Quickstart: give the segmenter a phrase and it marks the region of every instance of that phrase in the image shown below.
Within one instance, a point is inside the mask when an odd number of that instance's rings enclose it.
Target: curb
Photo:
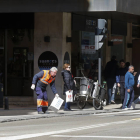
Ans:
[[[74,112],[61,113],[45,114],[29,115],[27,115],[13,116],[2,119],[0,119],[0,123],[10,122],[17,121],[29,120],[34,119],[40,119],[47,118],[62,117],[70,116],[85,115],[91,115],[105,113],[120,112],[121,112],[121,110],[117,110],[116,109],[112,110],[102,110],[86,111],[79,111],[81,112],[75,111],[76,112],[72,111]]]

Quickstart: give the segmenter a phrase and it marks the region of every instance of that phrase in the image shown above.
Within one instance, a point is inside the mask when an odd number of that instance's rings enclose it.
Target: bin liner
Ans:
[[[62,105],[64,101],[64,100],[59,97],[55,97],[52,102],[50,106],[49,105],[49,109],[50,109],[55,112],[57,112],[60,108]]]
[[[100,87],[100,92],[99,93],[101,100],[103,100],[105,96],[106,90],[105,88]]]

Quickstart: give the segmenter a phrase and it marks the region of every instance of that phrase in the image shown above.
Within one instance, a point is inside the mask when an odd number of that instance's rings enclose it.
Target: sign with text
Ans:
[[[82,50],[81,48],[82,54],[92,54],[96,53],[95,46],[96,45],[82,45]]]
[[[96,20],[92,19],[86,19],[86,26],[85,30],[87,31],[91,31],[94,32],[97,22]]]
[[[38,62],[38,66],[40,70],[49,70],[53,67],[58,67],[58,59],[56,55],[52,52],[50,51],[45,51],[47,52],[43,52],[39,57]]]
[[[111,36],[111,40],[115,46],[116,45],[123,44],[123,36]]]
[[[88,32],[82,31],[81,47],[81,49],[82,54],[94,54],[96,52],[95,49],[95,33],[93,32]]]

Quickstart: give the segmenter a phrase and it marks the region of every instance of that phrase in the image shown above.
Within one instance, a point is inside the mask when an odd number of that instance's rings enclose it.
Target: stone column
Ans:
[[[132,43],[132,23],[127,23],[127,33],[125,47],[125,60],[126,62],[130,62],[131,65],[132,63],[132,48],[127,48],[127,43]]]
[[[62,96],[63,98],[63,82],[61,74],[62,68],[63,67],[64,55],[66,51],[70,54],[69,55],[71,54],[71,43],[67,43],[66,40],[66,36],[71,37],[71,13],[65,13],[59,12],[61,13],[35,13],[35,19],[34,38],[34,74],[38,73],[40,71],[38,65],[38,59],[41,54],[46,51],[49,51],[54,52],[58,59],[58,71],[55,83],[57,91],[61,98]],[[47,88],[48,98],[50,103],[54,97],[54,95],[51,90],[49,85]],[[44,42],[44,36],[50,36],[50,42]],[[36,103],[36,95],[34,92],[34,100]]]

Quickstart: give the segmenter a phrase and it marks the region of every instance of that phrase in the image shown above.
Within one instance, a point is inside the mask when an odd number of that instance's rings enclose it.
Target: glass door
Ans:
[[[10,96],[33,96],[33,93],[30,87],[32,82],[33,70],[33,49],[34,47],[33,42],[34,42],[33,38],[30,38],[28,32],[31,30],[21,29],[9,29],[7,32],[7,95]]]

